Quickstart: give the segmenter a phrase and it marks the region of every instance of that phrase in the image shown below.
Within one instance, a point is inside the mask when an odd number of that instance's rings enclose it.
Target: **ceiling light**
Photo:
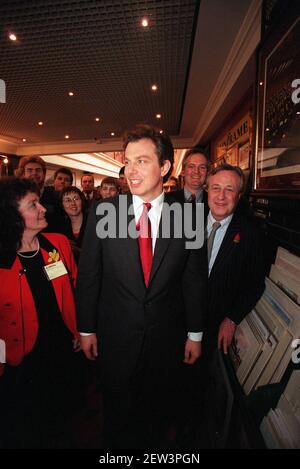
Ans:
[[[8,159],[6,156],[3,161],[4,164],[8,164]]]
[[[27,141],[26,138],[24,138],[21,140],[25,143]]]
[[[266,128],[266,131],[269,132],[271,130],[268,128]]]
[[[261,87],[263,84],[262,80],[259,84]]]
[[[148,28],[149,23],[147,18],[143,18],[141,22],[141,25],[146,28],[147,26]]]
[[[111,132],[111,136],[115,136],[115,133],[113,132]]]
[[[17,41],[17,37],[14,33],[10,33],[9,35],[9,39],[12,41]]]
[[[41,121],[39,121],[38,124],[39,126],[43,126],[43,122]]]
[[[68,96],[74,96],[74,92],[70,91],[68,94],[70,95]]]
[[[163,130],[160,130],[159,133],[162,134],[163,134]]]
[[[300,115],[300,111],[299,111],[295,114]]]
[[[159,119],[161,118],[161,114],[156,114],[156,118]]]
[[[95,119],[96,122],[99,122],[100,120],[99,116],[98,118],[97,116]]]
[[[69,135],[65,135],[65,139],[69,139]]]
[[[151,87],[152,91],[157,91],[158,87],[157,85],[153,84]]]

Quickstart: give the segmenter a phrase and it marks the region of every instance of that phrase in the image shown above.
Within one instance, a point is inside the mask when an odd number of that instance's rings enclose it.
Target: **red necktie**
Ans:
[[[152,248],[151,225],[150,220],[148,216],[148,212],[151,207],[151,203],[143,203],[143,211],[141,216],[138,222],[136,227],[139,232],[139,236],[138,238],[139,244],[140,256],[144,277],[146,287],[148,287],[153,258]]]

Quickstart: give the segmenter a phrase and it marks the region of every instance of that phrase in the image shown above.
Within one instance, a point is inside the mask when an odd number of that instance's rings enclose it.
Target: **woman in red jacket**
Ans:
[[[61,234],[39,234],[47,225],[45,217],[46,210],[39,202],[39,190],[32,180],[9,178],[0,181],[0,338],[5,346],[5,354],[2,346],[2,360],[7,363],[0,365],[0,447],[35,448],[55,447],[59,426],[63,421],[67,406],[74,392],[71,373],[73,365],[74,350],[78,348],[73,291],[77,270],[68,240]]]

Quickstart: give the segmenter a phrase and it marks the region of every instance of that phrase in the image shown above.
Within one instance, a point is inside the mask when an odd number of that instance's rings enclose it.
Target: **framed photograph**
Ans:
[[[239,146],[238,155],[238,165],[242,170],[246,170],[249,169],[250,151],[250,143],[248,142],[240,147]]]
[[[235,166],[237,166],[238,162],[238,146],[236,145],[227,150],[226,161],[229,164]]]
[[[297,193],[300,197],[300,46],[300,2],[294,2],[294,8],[290,9],[288,14],[277,28],[269,34],[261,46],[258,56],[258,70],[255,149],[255,167],[254,190],[261,193],[279,195]]]

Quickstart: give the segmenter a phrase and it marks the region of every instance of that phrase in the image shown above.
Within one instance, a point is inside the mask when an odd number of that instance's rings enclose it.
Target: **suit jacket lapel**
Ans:
[[[167,238],[162,236],[162,221],[164,214],[164,212],[167,208],[165,204],[170,204],[167,195],[165,195],[163,207],[159,225],[158,234],[156,241],[150,278],[149,282],[149,286],[158,269],[166,253],[171,239],[173,235],[174,215],[172,210],[170,216],[170,236]]]

